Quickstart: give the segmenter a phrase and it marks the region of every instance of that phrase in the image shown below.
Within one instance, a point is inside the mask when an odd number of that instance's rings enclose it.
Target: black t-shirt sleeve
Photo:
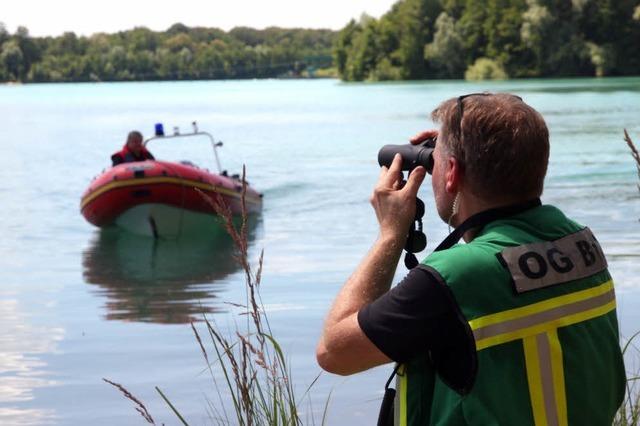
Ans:
[[[418,356],[425,356],[425,361],[431,363],[445,382],[459,393],[467,393],[473,385],[477,369],[477,363],[474,339],[466,319],[462,315],[451,291],[437,272],[431,268],[419,266],[415,268],[395,287],[375,301],[363,307],[358,313],[358,321],[361,329],[374,345],[392,360],[400,363],[409,361]]]
[[[440,327],[447,326],[446,322],[454,319],[452,301],[446,295],[441,283],[437,281],[433,275],[421,268],[413,268],[401,282],[387,293],[375,301],[361,309],[358,314],[358,323],[365,334],[383,353],[396,362],[402,362],[412,359],[416,354],[432,347],[437,336],[436,330]]]
[[[400,283],[374,302],[362,308],[358,313],[358,323],[364,333],[383,353],[396,362],[402,363],[421,356],[435,368],[444,382],[459,393],[466,394],[473,386],[477,370],[477,362],[475,344],[471,330],[460,310],[451,291],[437,271],[427,267],[420,266],[411,270]]]

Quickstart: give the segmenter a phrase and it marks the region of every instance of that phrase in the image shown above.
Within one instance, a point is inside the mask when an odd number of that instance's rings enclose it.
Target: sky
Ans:
[[[13,33],[18,26],[25,26],[32,36],[56,36],[70,30],[79,35],[90,35],[97,32],[111,33],[141,26],[162,32],[175,23],[180,22],[188,26],[218,27],[226,31],[236,26],[245,26],[262,29],[269,26],[340,29],[352,18],[358,19],[363,12],[378,18],[390,9],[395,0],[197,0],[157,1],[145,0],[21,0],[10,2],[10,6],[4,5],[0,14],[0,22],[4,23],[8,31]]]

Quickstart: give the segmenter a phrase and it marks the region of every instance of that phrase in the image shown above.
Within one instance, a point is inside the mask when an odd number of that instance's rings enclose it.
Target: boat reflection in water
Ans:
[[[218,293],[224,290],[221,281],[230,275],[239,271],[240,267],[234,257],[235,249],[234,242],[219,224],[216,228],[208,229],[205,235],[189,235],[176,240],[156,239],[134,235],[113,227],[97,231],[89,246],[83,253],[83,274],[85,282],[98,286],[97,293],[106,297],[106,319],[162,323],[185,323],[202,320],[202,314],[217,312],[224,309],[223,300],[218,300]],[[259,218],[250,218],[248,225],[248,235],[249,245],[254,240]]]

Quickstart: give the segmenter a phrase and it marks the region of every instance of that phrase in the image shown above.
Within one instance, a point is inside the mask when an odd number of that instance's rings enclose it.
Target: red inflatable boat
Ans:
[[[189,162],[172,162],[148,160],[146,161],[120,164],[107,170],[93,180],[83,195],[81,201],[81,214],[91,223],[99,227],[117,225],[133,233],[158,237],[176,238],[184,234],[205,232],[207,228],[214,226],[216,212],[211,201],[220,201],[228,206],[233,214],[241,214],[242,183],[238,176],[228,176],[225,171],[218,174],[200,168]],[[245,197],[245,204],[248,213],[256,213],[262,209],[262,195],[247,185]],[[222,143],[214,143],[210,135],[197,131],[192,134],[156,137],[149,139],[191,136],[205,134],[211,138],[216,161],[219,165],[216,149]]]

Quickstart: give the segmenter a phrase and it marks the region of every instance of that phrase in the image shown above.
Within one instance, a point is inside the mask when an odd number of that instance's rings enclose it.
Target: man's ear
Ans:
[[[455,194],[459,192],[461,188],[463,176],[461,164],[454,156],[450,156],[447,161],[447,169],[446,176],[445,189],[448,193]]]

